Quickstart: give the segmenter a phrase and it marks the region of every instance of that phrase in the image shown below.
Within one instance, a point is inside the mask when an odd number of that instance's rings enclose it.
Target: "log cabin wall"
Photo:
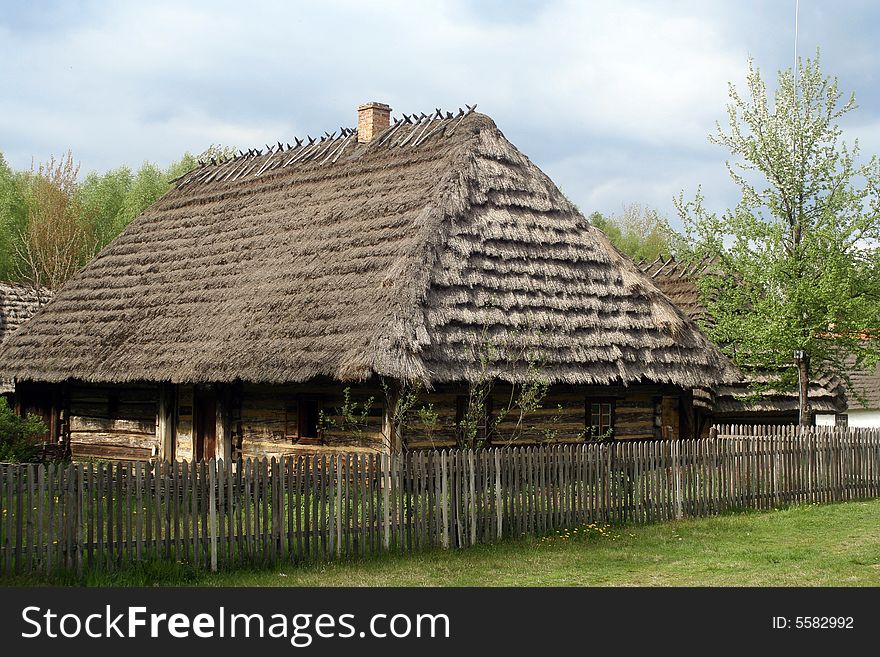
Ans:
[[[232,424],[240,424],[240,429],[232,429],[239,443],[232,450],[244,458],[259,458],[301,453],[330,452],[368,452],[381,451],[385,445],[384,424],[385,394],[379,386],[366,384],[346,386],[332,383],[284,385],[266,385],[243,383],[238,393],[238,420]],[[354,428],[344,421],[341,412],[344,402],[343,389],[350,387],[350,401],[358,405],[356,411],[359,415],[368,399],[373,399],[362,427]],[[324,418],[322,431],[317,431],[320,417]]]
[[[177,460],[193,460],[194,452],[193,429],[193,419],[194,385],[179,385],[177,392],[177,404],[175,442],[174,456]]]
[[[638,439],[656,439],[669,436],[667,428],[672,426],[674,437],[684,436],[688,429],[685,415],[692,403],[681,390],[664,386],[636,385],[625,387],[604,386],[551,386],[539,409],[520,418],[520,412],[511,402],[511,386],[504,384],[493,386],[489,405],[491,414],[496,418],[503,416],[491,441],[493,445],[527,445],[542,442],[570,443],[584,441],[587,424],[586,409],[587,400],[614,401],[614,437],[619,440]],[[403,430],[406,445],[411,448],[453,448],[458,442],[458,424],[468,398],[465,386],[445,385],[422,395],[410,414],[410,418]],[[438,417],[433,427],[423,425],[417,418],[418,407],[428,407]]]
[[[372,452],[385,450],[392,441],[413,448],[446,448],[458,445],[458,428],[468,397],[465,385],[441,385],[429,392],[422,392],[402,425],[393,428],[385,412],[387,402],[384,390],[377,384],[311,383],[291,385],[266,385],[243,383],[209,386],[217,398],[217,458],[259,458],[301,453],[334,452]],[[193,422],[194,386],[159,384],[102,385],[71,383],[44,389],[40,399],[53,405],[53,425],[70,443],[73,457],[129,460],[158,458],[192,460],[194,455]],[[511,387],[500,383],[493,388],[490,405],[493,418],[505,414],[490,442],[494,445],[525,445],[546,442],[570,443],[585,440],[587,399],[614,400],[614,437],[621,440],[667,437],[669,426],[677,438],[692,414],[690,398],[677,389],[654,386],[604,387],[551,386],[541,408],[521,418],[516,407],[504,413],[510,403]],[[347,386],[358,417],[368,399],[373,398],[361,426],[353,426],[343,418],[344,391]],[[419,408],[429,409],[438,419],[431,427],[419,421]]]
[[[133,384],[121,386],[69,383],[67,387],[67,406],[69,414],[67,432],[73,459],[145,460],[157,457],[161,446],[157,438],[157,418],[159,395],[159,386],[154,384]]]

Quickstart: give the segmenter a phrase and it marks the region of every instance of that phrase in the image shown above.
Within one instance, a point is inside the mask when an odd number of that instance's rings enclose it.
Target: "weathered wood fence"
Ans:
[[[647,523],[689,516],[704,516],[742,508],[768,508],[802,502],[826,502],[867,498],[880,495],[880,431],[813,429],[803,433],[792,427],[718,427],[709,440],[619,442],[470,451],[415,451],[392,455],[324,455],[241,462],[161,463],[81,463],[64,466],[0,465],[0,571],[4,574],[114,568],[147,559],[176,560],[207,568],[292,560],[320,560],[352,555],[367,556],[390,550],[407,551],[429,546],[457,547],[595,522]]]

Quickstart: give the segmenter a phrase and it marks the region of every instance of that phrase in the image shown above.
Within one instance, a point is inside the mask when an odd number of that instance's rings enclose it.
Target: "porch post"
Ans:
[[[157,442],[160,461],[172,461],[176,458],[174,441],[175,429],[175,415],[174,411],[175,405],[176,387],[172,384],[162,382],[159,386],[157,417]]]
[[[387,385],[386,399],[384,406],[383,429],[383,452],[390,454],[394,452],[400,451],[402,443],[402,427],[396,424],[394,416],[395,410],[398,403],[400,393],[398,384],[395,380]]]

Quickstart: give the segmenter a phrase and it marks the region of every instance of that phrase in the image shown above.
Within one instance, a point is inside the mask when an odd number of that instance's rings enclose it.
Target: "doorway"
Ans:
[[[216,439],[217,399],[216,392],[212,389],[196,387],[194,392],[193,409],[193,427],[194,451],[193,456],[196,461],[209,460],[216,456]]]

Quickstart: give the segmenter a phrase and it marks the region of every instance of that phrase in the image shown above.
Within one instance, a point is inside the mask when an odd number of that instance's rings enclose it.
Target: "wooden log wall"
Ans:
[[[193,460],[194,453],[193,422],[194,387],[190,385],[179,385],[177,392],[177,398],[175,442],[174,458],[180,460]]]
[[[307,453],[351,451],[382,451],[389,441],[389,427],[385,422],[386,394],[378,384],[351,385],[350,391],[359,413],[366,399],[374,399],[363,427],[351,427],[341,415],[344,387],[337,382],[311,383],[298,385],[270,385],[244,384],[216,387],[218,403],[217,458],[258,458]],[[65,426],[75,458],[193,460],[193,385],[162,386],[151,384],[105,385],[69,384],[66,394]],[[511,386],[499,383],[492,391],[491,407],[494,419],[505,415],[492,435],[493,446],[577,443],[584,439],[586,398],[615,399],[615,438],[623,440],[667,437],[664,427],[671,426],[679,433],[679,398],[657,386],[603,387],[551,386],[541,408],[520,418],[517,407],[510,408]],[[397,427],[409,448],[448,448],[457,446],[460,405],[467,400],[467,389],[460,385],[445,385],[420,395],[404,426]],[[299,412],[304,399],[314,400],[326,419],[321,439],[300,435]],[[419,422],[418,408],[430,406],[437,417],[436,426],[428,427]],[[168,421],[160,422],[159,413],[164,407]]]
[[[302,455],[246,461],[79,463],[68,466],[0,464],[0,575],[113,569],[152,559],[181,561],[205,569],[280,562],[318,562],[340,557],[367,557],[390,551],[409,552],[432,546],[463,547],[526,534],[539,535],[593,523],[650,523],[686,517],[701,517],[745,509],[775,509],[785,505],[857,500],[880,496],[880,429],[719,427],[709,440],[629,441],[480,450],[413,450],[389,455],[376,453]]]
[[[385,395],[378,385],[350,385],[351,400],[357,404],[358,416],[369,398],[374,398],[364,426],[355,428],[346,423],[340,413],[344,402],[343,392],[345,385],[331,383],[297,385],[270,385],[242,384],[240,394],[241,454],[245,458],[280,457],[286,455],[322,452],[373,452],[382,450],[384,443],[383,425],[384,421]],[[299,436],[299,407],[307,400],[314,400],[318,410],[323,412],[327,424],[320,439]]]
[[[77,459],[147,460],[158,456],[160,446],[157,437],[158,386],[150,384],[130,384],[123,386],[98,385],[77,383],[68,385],[68,433],[72,458]]]
[[[539,409],[520,417],[520,411],[511,402],[511,387],[504,383],[493,387],[490,404],[495,418],[503,416],[491,443],[496,446],[532,445],[550,442],[562,444],[583,442],[586,423],[586,398],[613,398],[615,403],[615,438],[622,440],[652,439],[666,437],[666,433],[661,434],[662,427],[671,426],[679,437],[679,397],[670,391],[658,386],[603,387],[591,386],[551,386]],[[450,448],[457,445],[457,409],[460,395],[467,398],[467,389],[462,386],[446,385],[421,395],[405,428],[407,446],[411,448]],[[432,429],[419,423],[416,417],[417,408],[430,405],[438,417],[437,426]]]

